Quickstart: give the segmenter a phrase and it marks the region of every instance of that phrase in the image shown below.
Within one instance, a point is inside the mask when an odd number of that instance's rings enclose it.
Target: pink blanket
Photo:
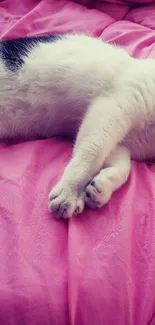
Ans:
[[[56,221],[48,211],[47,206],[48,193],[62,173],[63,169],[70,157],[72,148],[71,143],[60,139],[30,142],[9,146],[0,144],[0,325],[155,325],[155,319],[155,165],[150,166],[133,162],[131,176],[127,184],[114,195],[110,203],[105,207],[97,211],[86,210],[79,218],[74,218],[67,222]],[[119,44],[136,57],[155,57],[155,3],[149,1],[139,1],[147,4],[140,6],[135,6],[134,2],[117,0],[105,2],[83,0],[79,1],[53,0],[5,0],[0,2],[0,38],[8,38],[51,33],[82,32],[101,37],[106,40]]]

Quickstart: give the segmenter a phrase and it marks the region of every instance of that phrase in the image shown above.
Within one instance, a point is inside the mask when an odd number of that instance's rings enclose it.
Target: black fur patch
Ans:
[[[7,69],[13,72],[17,71],[24,63],[24,57],[28,55],[34,47],[38,45],[38,43],[49,43],[56,42],[57,40],[62,38],[62,36],[50,35],[49,36],[33,37],[26,38],[22,38],[11,40],[1,41],[0,44],[0,57],[3,61]]]

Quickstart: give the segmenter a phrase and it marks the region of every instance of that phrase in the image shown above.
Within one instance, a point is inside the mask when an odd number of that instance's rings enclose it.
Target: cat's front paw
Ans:
[[[84,207],[84,194],[80,195],[70,186],[61,180],[52,190],[49,195],[49,210],[52,211],[57,218],[62,218],[66,219],[79,214],[83,211]]]
[[[102,207],[104,205],[110,200],[113,190],[112,182],[110,178],[106,176],[101,178],[99,173],[93,180],[86,188],[85,193],[85,202],[87,206],[93,209]]]

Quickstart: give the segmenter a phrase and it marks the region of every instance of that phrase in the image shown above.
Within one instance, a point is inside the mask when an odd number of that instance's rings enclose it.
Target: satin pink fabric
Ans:
[[[71,156],[72,144],[68,141],[61,139],[49,139],[13,145],[0,144],[0,325],[103,325],[155,325],[155,169],[155,165],[149,166],[144,163],[133,162],[131,175],[127,184],[114,194],[112,199],[108,205],[97,211],[85,210],[80,217],[72,219],[68,222],[56,221],[48,211],[47,206],[48,192],[60,177],[64,168]],[[137,7],[133,7],[131,1],[100,2],[96,1],[36,0],[5,0],[0,2],[0,39],[34,35],[41,35],[49,33],[83,32],[95,36],[100,36],[107,41],[112,41],[122,46],[135,57],[150,57],[155,58],[155,2]]]

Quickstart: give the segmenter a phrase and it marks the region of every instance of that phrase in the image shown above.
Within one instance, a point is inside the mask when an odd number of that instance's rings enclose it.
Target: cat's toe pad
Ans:
[[[84,201],[83,196],[79,196],[76,192],[71,189],[67,184],[63,184],[63,182],[61,182],[50,192],[49,199],[49,210],[52,211],[57,218],[62,218],[66,219],[79,214],[83,211],[84,207]]]
[[[112,187],[111,180],[107,177],[105,175],[104,179],[102,176],[101,180],[98,174],[93,180],[86,188],[85,193],[85,201],[86,205],[93,209],[101,207],[107,203],[110,199],[112,194]]]

